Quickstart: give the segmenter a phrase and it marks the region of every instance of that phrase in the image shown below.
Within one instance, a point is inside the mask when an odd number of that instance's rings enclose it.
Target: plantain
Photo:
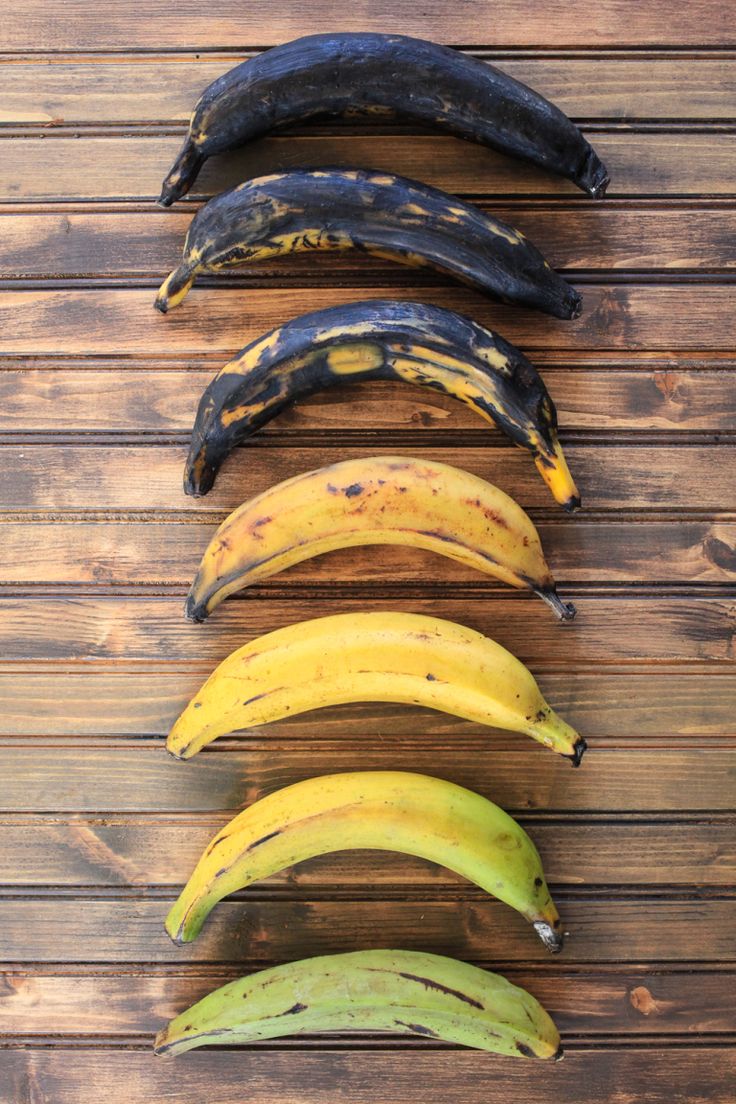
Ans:
[[[359,169],[306,169],[277,173],[251,180],[210,200],[196,213],[187,233],[182,262],[163,282],[154,304],[162,313],[182,302],[198,273],[216,272],[233,266],[301,251],[356,249],[407,264],[433,267],[497,298],[535,308],[563,319],[577,316],[582,304],[578,293],[552,270],[540,252],[518,231],[470,205],[435,188],[383,172]]]
[[[186,613],[191,620],[202,621],[230,594],[304,560],[335,549],[370,544],[400,544],[435,551],[517,587],[530,587],[564,620],[571,620],[576,610],[560,600],[534,524],[516,502],[499,489],[472,474],[441,463],[395,456],[386,456],[344,461],[296,476],[260,494],[229,515],[209,542],[187,600]]]
[[[319,115],[339,116],[360,113],[381,118],[391,115],[436,126],[458,136],[523,159],[566,178],[594,197],[602,197],[609,182],[606,169],[576,126],[561,111],[541,95],[492,66],[447,47],[405,36],[373,33],[339,33],[308,36],[276,47],[240,64],[213,82],[204,92],[193,111],[186,141],[164,182],[159,202],[166,207],[189,190],[206,158],[240,146],[274,128]]]
[[[549,1015],[533,996],[500,976],[447,957],[415,951],[379,949],[316,957],[267,969],[229,983],[212,992],[170,1022],[156,1037],[155,1054],[173,1056],[206,1044],[235,1045],[299,1033],[362,1029],[436,1038],[508,1056],[556,1060],[562,1057],[559,1034]]]
[[[584,739],[549,707],[530,671],[503,647],[472,629],[431,616],[389,611],[338,614],[292,624],[249,642],[222,661],[176,721],[167,738],[167,750],[177,758],[188,759],[219,736],[333,704],[368,701],[413,704],[433,708],[481,724],[512,730],[529,736],[579,764],[586,747]]]
[[[530,923],[549,950],[559,952],[563,939],[559,915],[546,884],[539,854],[526,832],[504,811],[480,795],[445,780],[408,772],[364,771],[309,778],[264,797],[236,816],[212,839],[166,919],[166,931],[178,944],[195,940],[212,908],[224,897],[303,860],[340,850],[371,849],[405,853],[438,863],[459,874],[518,911]]]
[[[186,494],[204,495],[212,488],[218,469],[231,450],[291,404],[329,386],[365,380],[392,380],[416,383],[453,396],[505,431],[517,445],[527,448],[558,503],[572,511],[581,501],[558,441],[556,409],[540,375],[520,351],[497,334],[452,311],[413,302],[372,300],[335,307],[299,316],[249,344],[219,372],[201,396],[183,481]]]

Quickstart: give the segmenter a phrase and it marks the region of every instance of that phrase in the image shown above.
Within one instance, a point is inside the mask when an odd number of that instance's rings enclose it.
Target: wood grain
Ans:
[[[563,5],[554,0],[539,5],[528,0],[510,0],[501,11],[485,0],[467,0],[450,19],[442,0],[425,0],[420,10],[408,0],[357,3],[349,10],[331,1],[307,9],[295,7],[291,0],[276,0],[266,9],[254,0],[226,0],[217,7],[217,18],[192,0],[182,0],[173,19],[168,5],[159,0],[143,5],[136,0],[129,0],[115,11],[114,18],[90,0],[70,0],[63,22],[54,17],[54,11],[39,12],[31,0],[17,0],[3,28],[4,48],[18,51],[151,48],[208,49],[222,47],[241,49],[245,45],[269,46],[308,33],[377,30],[407,33],[450,44],[511,46],[624,45],[656,46],[667,45],[736,45],[736,31],[722,20],[723,6],[718,0],[699,0],[673,8],[665,19],[657,0],[645,0],[633,7],[625,0],[604,0],[593,6],[578,0],[569,0]]]
[[[431,1051],[425,1046],[409,1055],[380,1049],[367,1054],[334,1048],[334,1042],[320,1051],[259,1048],[240,1053],[198,1052],[187,1060],[183,1076],[182,1063],[164,1062],[149,1053],[64,1049],[9,1052],[6,1060],[8,1104],[21,1100],[29,1084],[59,1104],[98,1104],[100,1092],[112,1098],[124,1082],[128,1104],[149,1104],[152,1095],[174,1101],[204,1098],[216,1083],[218,1104],[241,1104],[245,1082],[251,1104],[318,1104],[329,1094],[346,1096],[355,1104],[414,1104],[418,1085],[428,1085],[447,1104],[464,1104],[469,1086],[489,1104],[507,1104],[510,1094],[531,1104],[548,1104],[551,1093],[573,1104],[621,1104],[621,1085],[646,1084],[649,1104],[669,1104],[678,1092],[691,1104],[732,1104],[731,1086],[736,1069],[732,1051],[716,1046],[687,1044],[679,1049],[658,1045],[642,1050],[622,1046],[567,1049],[564,1062],[540,1071],[536,1065],[469,1052]]]
[[[134,821],[115,824],[78,819],[50,825],[31,822],[0,823],[4,848],[0,860],[0,885],[12,887],[129,887],[162,886],[178,888],[186,881],[203,851],[225,822],[225,818],[167,824]],[[701,885],[731,887],[736,879],[736,842],[733,824],[688,824],[686,832],[680,826],[615,824],[534,824],[526,826],[542,858],[546,879],[551,886],[686,886]],[[260,890],[281,890],[288,894],[311,890],[350,890],[359,893],[368,885],[374,891],[404,887],[410,892],[472,891],[462,877],[422,860],[379,852],[340,852],[301,863],[258,884]]]
[[[169,511],[187,515],[234,509],[246,499],[291,476],[341,460],[386,454],[407,455],[454,464],[500,486],[525,508],[549,508],[562,525],[574,523],[558,511],[529,454],[506,444],[464,448],[411,448],[375,445],[335,447],[267,447],[255,437],[249,446],[235,450],[223,466],[212,492],[198,500],[184,495],[181,482],[187,447],[182,445],[77,444],[37,442],[0,445],[0,463],[14,473],[14,481],[0,483],[0,511],[32,513],[101,509],[118,510]],[[693,509],[732,512],[736,507],[736,448],[729,442],[719,444],[645,445],[596,444],[564,446],[587,510],[664,510]]]
[[[0,290],[0,355],[107,356],[158,355],[179,360],[204,354],[213,358],[215,367],[247,343],[302,311],[379,298],[409,298],[469,314],[478,322],[495,329],[530,354],[537,349],[569,352],[638,350],[675,352],[688,350],[733,352],[731,318],[733,288],[728,284],[596,284],[583,287],[584,313],[574,321],[560,321],[529,310],[497,304],[475,292],[454,286],[432,288],[403,286],[306,288],[234,288],[215,278],[195,288],[180,307],[165,316],[153,311],[154,288]]]
[[[214,364],[190,369],[131,366],[125,361],[114,361],[114,367],[69,367],[66,361],[24,362],[0,361],[0,433],[30,433],[189,434],[201,395],[215,373]],[[669,366],[651,368],[645,364],[574,369],[542,366],[545,383],[555,402],[562,430],[702,432],[736,433],[736,374],[730,371],[687,367],[674,356]],[[378,382],[334,388],[296,404],[259,431],[259,438],[296,432],[340,435],[343,440],[346,430],[370,435],[379,430],[452,435],[470,432],[497,443],[502,437],[461,402],[409,384]]]
[[[254,176],[280,169],[319,164],[375,168],[411,177],[454,193],[493,196],[582,196],[572,183],[461,139],[437,135],[349,134],[324,135],[305,132],[298,137],[273,136],[251,143],[245,148],[208,161],[199,176],[189,198],[208,197]],[[112,199],[154,200],[158,197],[162,180],[181,146],[181,135],[143,134],[133,131],[121,136],[65,136],[53,134],[8,138],[10,154],[0,158],[0,202]],[[671,197],[704,196],[733,197],[736,144],[729,133],[596,131],[589,136],[611,174],[610,198],[630,196]]]
[[[251,596],[224,604],[205,627],[185,621],[180,598],[124,598],[103,596],[64,598],[7,597],[0,635],[3,662],[36,660],[81,661],[197,662],[214,665],[249,639],[293,622],[356,609],[405,610],[462,622],[491,637],[534,668],[625,663],[635,666],[658,661],[732,664],[736,599],[725,594],[712,597],[577,597],[578,616],[574,623],[562,626],[536,597],[503,592],[490,596],[421,598],[401,597],[352,598],[339,602],[329,592],[326,598],[303,597],[295,610],[293,598]]]
[[[183,525],[169,522],[137,522],[134,516],[124,521],[70,522],[0,521],[0,586],[93,584],[106,587],[147,586],[188,588],[218,523]],[[558,583],[586,583],[655,584],[736,582],[736,521],[692,522],[674,518],[664,522],[618,520],[590,521],[582,517],[573,525],[566,520],[541,522],[537,529]],[[318,556],[273,577],[276,584],[327,585],[335,581],[353,584],[422,583],[494,585],[494,579],[435,553],[392,546],[369,546]],[[29,557],[29,545],[38,551]]]
[[[659,970],[627,971],[622,967],[602,973],[565,973],[563,968],[551,967],[551,976],[512,965],[504,969],[504,975],[536,996],[549,1009],[564,1036],[572,1034],[590,1037],[611,1032],[627,1037],[643,1035],[675,1036],[686,1032],[692,1036],[734,1031],[734,1019],[732,995],[733,973],[725,972],[663,973]],[[149,970],[146,975],[74,974],[55,975],[36,969],[31,974],[7,969],[0,992],[0,1029],[5,1034],[55,1036],[93,1036],[132,1034],[152,1035],[165,1022],[212,990],[243,973],[236,967],[231,969],[198,967],[195,975],[156,974]]]
[[[164,737],[174,720],[210,672],[208,660],[188,662],[184,669],[174,669],[160,656],[140,668],[122,671],[120,665],[98,664],[83,668],[54,664],[49,671],[10,663],[0,670],[3,736],[102,738],[134,736]],[[644,663],[623,673],[585,665],[574,670],[538,671],[539,683],[551,704],[589,738],[620,741],[623,746],[643,740],[685,741],[720,738],[731,741],[736,735],[733,704],[736,693],[736,677],[731,671],[713,667],[699,673]],[[395,741],[408,738],[418,746],[442,750],[447,744],[479,747],[514,746],[519,737],[500,735],[445,714],[415,708],[368,704],[319,710],[261,728],[250,734],[256,745],[294,753],[305,739],[324,751],[325,741],[349,749],[354,735],[359,734],[361,756],[376,740],[382,753],[392,749]],[[200,758],[198,771],[228,771],[227,760]],[[656,770],[647,800],[655,799],[660,770]],[[177,777],[184,788],[196,781],[180,773]],[[26,755],[25,751],[12,761],[17,771]],[[731,781],[727,773],[723,780],[726,794]],[[94,789],[90,798],[94,804],[101,797]],[[35,761],[29,758],[29,768],[32,775]]]
[[[0,466],[0,862],[0,1101],[4,1104],[149,1104],[153,1101],[273,1104],[414,1104],[419,1097],[451,1103],[732,1104],[734,1068],[734,908],[736,549],[736,381],[733,326],[736,32],[721,1],[558,3],[371,3],[351,7],[225,0],[217,6],[124,3],[110,10],[73,0],[59,11],[19,0],[4,13],[0,60]],[[349,28],[405,31],[462,46],[543,91],[578,121],[613,172],[612,197],[600,205],[548,174],[437,133],[389,124],[306,123],[208,164],[187,203],[165,212],[153,204],[201,88],[244,56],[300,33]],[[199,395],[214,373],[242,345],[300,312],[379,295],[439,303],[497,328],[536,361],[558,406],[566,453],[583,492],[585,510],[570,519],[558,513],[529,459],[457,402],[405,385],[344,387],[297,405],[228,459],[214,493],[197,503],[181,493],[183,455]],[[523,230],[584,292],[584,314],[571,324],[495,304],[438,276],[348,254],[253,265],[200,283],[181,309],[162,319],[151,310],[155,284],[176,263],[190,218],[203,198],[262,170],[317,162],[372,164],[459,192]],[[162,746],[170,724],[219,659],[247,639],[295,619],[358,608],[406,608],[472,623],[529,661],[549,702],[590,739],[581,771],[527,739],[417,708],[365,703],[315,711],[220,741],[188,765],[173,761]],[[556,573],[580,610],[575,624],[560,628],[540,603],[431,555],[401,549],[357,550],[313,560],[226,604],[205,627],[183,621],[182,596],[214,525],[245,498],[305,469],[347,457],[390,452],[447,460],[496,482],[532,511]],[[570,936],[561,959],[550,958],[518,915],[441,868],[396,854],[338,853],[287,870],[217,908],[198,943],[176,949],[161,928],[167,906],[211,834],[243,805],[298,779],[348,769],[427,770],[482,792],[518,816],[538,845]],[[203,1051],[171,1064],[152,1058],[151,1033],[205,992],[245,970],[306,955],[388,943],[450,953],[505,972],[546,1004],[565,1035],[566,1060],[550,1068],[387,1037],[296,1038],[239,1052]]]
[[[604,206],[538,206],[527,207],[485,199],[476,206],[516,226],[532,240],[557,269],[605,272],[613,270],[677,273],[683,269],[701,272],[729,271],[736,266],[732,244],[736,230],[736,209],[722,204],[702,207],[689,203],[664,209],[635,203],[611,201]],[[38,214],[33,207],[0,214],[0,278],[111,277],[118,279],[161,278],[179,262],[183,242],[193,210],[119,209],[113,211],[67,210],[59,207]],[[270,262],[243,266],[230,274],[256,280],[326,280],[338,273],[341,280],[351,282],[392,282],[402,275],[401,267],[346,251],[342,254],[296,255]],[[404,277],[411,284],[422,281],[421,275],[409,270]],[[438,282],[439,278],[427,272],[424,282]]]
[[[222,56],[163,54],[151,61],[147,56],[128,56],[30,59],[0,68],[0,123],[35,123],[45,126],[99,123],[188,123],[192,107],[208,84],[246,58],[247,54]],[[577,119],[640,119],[709,121],[735,118],[736,66],[732,57],[702,54],[695,65],[684,66],[673,55],[575,56],[522,56],[485,54],[490,63],[549,98],[568,115]]]
[[[137,963],[241,963],[251,967],[315,955],[389,946],[423,950],[500,967],[509,962],[549,963],[549,954],[525,920],[506,905],[492,898],[447,900],[431,893],[412,900],[382,899],[380,924],[376,923],[375,904],[366,899],[313,900],[306,894],[287,901],[261,895],[255,887],[244,900],[224,900],[213,910],[198,940],[183,947],[171,943],[162,922],[175,897],[100,898],[79,893],[75,898],[34,896],[0,900],[0,962]],[[650,900],[618,895],[615,901],[572,897],[561,891],[555,897],[567,936],[561,966],[577,964],[692,963],[734,964],[733,926],[736,919],[736,901],[680,897]],[[699,937],[695,946],[690,933],[697,928]]]
[[[7,783],[0,792],[0,813],[91,814],[216,814],[223,819],[259,796],[308,777],[357,769],[426,770],[482,793],[511,812],[561,816],[566,813],[629,814],[659,813],[672,815],[735,812],[736,751],[696,747],[691,739],[681,741],[682,747],[630,748],[625,738],[617,749],[598,748],[593,739],[581,769],[521,736],[511,737],[511,750],[493,751],[491,735],[463,750],[463,740],[431,741],[420,728],[398,741],[389,723],[371,740],[364,738],[362,726],[354,723],[340,751],[308,743],[282,750],[268,728],[257,734],[260,746],[246,750],[210,749],[189,765],[172,760],[162,746],[86,748],[83,755],[71,747],[0,746],[0,757]],[[116,857],[91,841],[90,859],[103,865]],[[672,827],[682,847],[688,845],[692,827]]]

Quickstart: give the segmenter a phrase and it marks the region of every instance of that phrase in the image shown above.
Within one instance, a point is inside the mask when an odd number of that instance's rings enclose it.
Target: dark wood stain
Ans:
[[[64,20],[26,0],[4,12],[0,189],[0,481],[0,1020],[2,1100],[87,1104],[206,1098],[255,1104],[412,1103],[421,1095],[453,1104],[645,1100],[732,1104],[735,1070],[736,766],[736,361],[733,350],[736,40],[723,0],[694,0],[666,11],[654,0],[551,3],[392,3],[335,14],[330,5],[226,0],[216,8],[123,2],[113,20],[88,0],[68,0]],[[383,120],[304,124],[207,164],[188,202],[166,213],[153,205],[198,91],[246,54],[310,31],[386,28],[458,44],[534,85],[580,122],[613,174],[608,201],[595,204],[549,174],[449,137]],[[582,491],[584,509],[571,519],[557,511],[530,460],[458,402],[409,384],[346,384],[286,411],[228,459],[210,496],[197,502],[181,493],[182,463],[199,396],[218,368],[246,343],[304,310],[393,295],[463,311],[518,344],[541,371],[557,405],[566,455]],[[218,742],[189,764],[165,754],[165,733],[220,658],[252,637],[301,618],[362,607],[436,613],[486,632],[529,663],[549,701],[589,739],[581,771],[530,741],[425,710],[367,703],[304,714]],[[583,315],[567,323],[495,303],[437,276],[356,254],[290,257],[203,280],[170,319],[151,310],[156,284],[177,261],[192,213],[206,197],[259,172],[302,164],[362,165],[404,174],[457,193],[527,234],[584,295]],[[531,511],[561,591],[580,613],[563,629],[540,603],[436,555],[400,548],[346,550],[307,562],[224,604],[205,627],[186,623],[182,603],[201,554],[225,513],[272,484],[339,459],[388,453],[454,463],[496,483]],[[564,953],[553,962],[518,915],[451,873],[415,858],[377,852],[340,853],[308,861],[219,904],[196,944],[176,948],[162,930],[165,912],[208,842],[238,810],[281,787],[315,775],[354,769],[425,770],[477,790],[516,814],[537,845],[567,934]],[[246,972],[304,956],[389,944],[454,955],[498,971],[542,1000],[562,1030],[566,1060],[555,1065],[491,1057],[416,1037],[295,1037],[242,1053],[203,1049],[191,1061],[154,1058],[153,1033],[208,991]],[[431,1032],[406,1016],[399,1024],[417,1036]]]

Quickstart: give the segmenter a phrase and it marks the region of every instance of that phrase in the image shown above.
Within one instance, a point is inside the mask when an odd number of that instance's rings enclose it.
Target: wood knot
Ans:
[[[648,989],[644,986],[639,986],[630,991],[629,997],[630,1002],[634,1009],[643,1015],[648,1016],[659,1011],[657,1003]]]

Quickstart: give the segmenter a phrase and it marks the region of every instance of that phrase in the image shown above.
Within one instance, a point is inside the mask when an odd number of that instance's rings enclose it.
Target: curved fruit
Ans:
[[[524,733],[579,764],[586,742],[546,702],[529,670],[499,644],[469,628],[431,616],[394,612],[339,614],[293,624],[251,641],[222,661],[174,724],[167,741],[167,750],[177,758],[188,759],[219,736],[329,705],[361,701],[392,702],[426,706],[482,724]]]
[[[453,783],[419,774],[400,772],[367,771],[332,775],[305,780],[268,795],[239,814],[213,838],[166,919],[166,931],[176,943],[194,941],[212,908],[224,897],[303,860],[325,854],[354,849],[374,849],[409,854],[443,865],[520,912],[533,926],[549,950],[560,951],[563,942],[560,920],[545,881],[539,854],[525,831],[504,811],[486,799]]]
[[[578,128],[554,105],[534,91],[491,65],[443,46],[405,36],[369,33],[341,33],[307,36],[271,49],[233,68],[207,87],[194,109],[186,142],[164,182],[159,202],[166,207],[188,191],[207,157],[238,147],[276,127],[319,115],[341,115],[363,112],[384,117],[394,115],[432,125],[459,136],[525,160],[567,178],[594,197],[603,197],[609,179],[605,168]]]
[[[322,956],[274,967],[237,980],[216,989],[169,1023],[156,1037],[155,1054],[172,1056],[206,1044],[236,1045],[298,1033],[363,1029],[426,1036],[509,1056],[555,1060],[562,1057],[559,1034],[551,1018],[535,998],[501,976],[444,956],[414,951],[378,949]]]
[[[414,382],[454,396],[506,432],[516,444],[528,449],[556,500],[570,511],[581,503],[558,441],[556,409],[538,372],[522,353],[497,334],[452,311],[412,302],[370,299],[299,316],[248,345],[220,371],[206,389],[200,402],[184,477],[186,494],[205,495],[212,487],[217,471],[230,451],[291,404],[331,385],[376,379]]]
[[[433,267],[495,297],[533,307],[561,318],[576,317],[582,302],[577,292],[549,267],[541,253],[516,230],[482,213],[479,209],[427,185],[382,172],[352,169],[319,169],[282,172],[250,180],[210,200],[194,216],[186,238],[182,263],[164,280],[154,304],[163,313],[183,300],[198,273],[214,272],[240,264],[308,250],[344,250],[353,248],[407,264]]]
[[[517,587],[528,587],[545,600],[562,620],[571,620],[576,610],[560,601],[534,525],[519,505],[501,490],[474,475],[445,464],[397,456],[352,459],[299,475],[267,490],[234,511],[218,529],[205,552],[185,605],[188,618],[203,622],[222,600],[236,591],[302,561],[334,549],[373,544],[401,544],[435,551]]]

